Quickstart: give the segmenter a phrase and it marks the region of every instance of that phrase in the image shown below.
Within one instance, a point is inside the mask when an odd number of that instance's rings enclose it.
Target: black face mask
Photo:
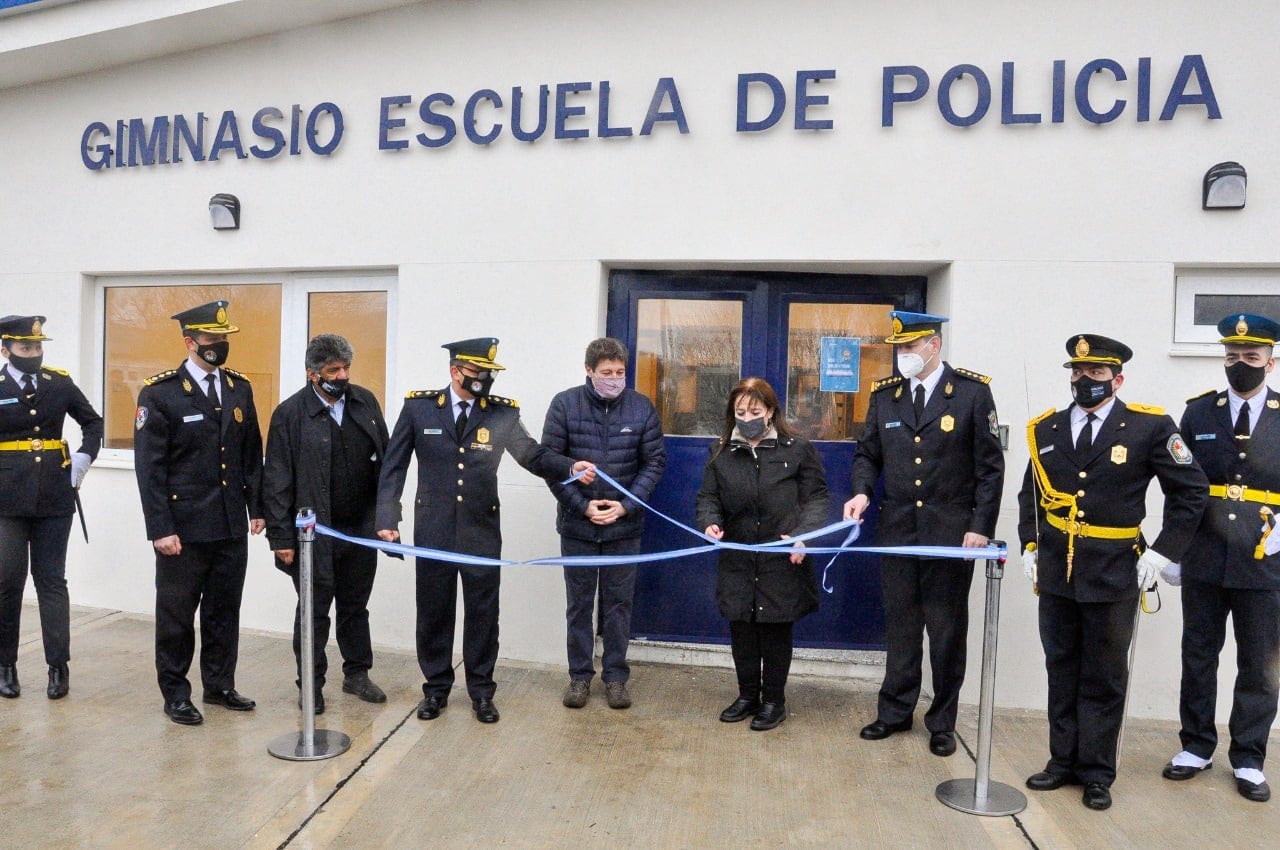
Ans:
[[[31,357],[27,357],[16,355],[11,352],[9,355],[9,362],[19,371],[24,373],[33,375],[39,371],[42,366],[43,358],[42,354]]]
[[[322,380],[317,383],[321,391],[333,398],[342,398],[346,393],[350,383],[349,379],[342,379]]]
[[[1241,394],[1250,392],[1258,387],[1265,380],[1266,366],[1253,366],[1243,361],[1238,361],[1225,368],[1228,382],[1232,389]]]
[[[1112,380],[1098,381],[1083,375],[1071,384],[1074,399],[1077,405],[1083,408],[1091,408],[1097,406],[1113,395],[1113,387]]]
[[[765,417],[758,417],[758,418],[746,420],[739,418],[735,418],[735,423],[739,433],[742,438],[749,441],[755,441],[761,439],[767,431],[768,425]]]
[[[463,388],[477,398],[483,398],[489,395],[491,387],[494,382],[494,378],[491,371],[485,370],[480,372],[474,377],[463,374],[463,380],[462,384]]]
[[[227,361],[229,352],[229,342],[225,340],[207,345],[198,344],[196,355],[202,360],[212,366],[217,367],[222,365]]]

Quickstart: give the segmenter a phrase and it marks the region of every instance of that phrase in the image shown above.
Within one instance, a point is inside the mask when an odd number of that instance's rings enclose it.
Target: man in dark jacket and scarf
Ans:
[[[268,540],[276,556],[276,566],[290,576],[297,590],[299,581],[294,518],[299,507],[313,508],[318,522],[350,536],[373,537],[377,485],[389,434],[375,395],[348,379],[354,350],[343,336],[320,334],[310,341],[304,355],[308,384],[279,405],[272,415],[268,436],[263,488]],[[375,581],[376,550],[319,535],[313,545],[315,702],[317,715],[325,711],[322,692],[327,670],[326,646],[330,628],[330,606],[336,603],[336,637],[343,659],[343,691],[368,702],[382,703],[387,696],[367,675],[373,663],[367,604]],[[294,651],[301,665],[300,608],[295,612]]]
[[[643,500],[648,501],[665,469],[665,451],[659,417],[648,397],[626,387],[627,347],[615,338],[600,338],[588,344],[585,355],[586,381],[555,396],[545,419],[542,443],[558,454],[591,462]],[[603,651],[601,676],[610,708],[625,709],[632,704],[626,685],[631,671],[626,661],[636,569],[634,563],[605,567],[565,567],[567,642],[570,681],[562,700],[567,708],[585,707],[594,673],[592,616],[598,594]],[[586,485],[551,483],[550,488],[558,500],[557,526],[563,555],[634,555],[640,551],[644,509],[599,478]]]

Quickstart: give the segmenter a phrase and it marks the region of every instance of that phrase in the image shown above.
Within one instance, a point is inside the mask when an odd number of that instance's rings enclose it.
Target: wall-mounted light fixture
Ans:
[[[213,230],[238,230],[240,223],[240,200],[233,194],[219,193],[212,196],[209,202],[209,209]]]
[[[1238,162],[1226,161],[1213,166],[1204,174],[1202,196],[1202,208],[1206,210],[1217,209],[1241,209],[1245,207],[1246,199],[1247,177],[1246,170]]]

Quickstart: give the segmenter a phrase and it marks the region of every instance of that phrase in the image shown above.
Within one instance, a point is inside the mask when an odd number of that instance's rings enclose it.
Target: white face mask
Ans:
[[[925,360],[918,353],[911,352],[909,353],[899,353],[896,357],[896,362],[898,370],[904,378],[909,379],[913,378],[920,374],[924,369],[928,362],[932,360],[935,355],[931,355],[929,360]]]

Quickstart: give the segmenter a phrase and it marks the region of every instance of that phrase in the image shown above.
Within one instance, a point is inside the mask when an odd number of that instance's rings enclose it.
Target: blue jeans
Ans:
[[[630,670],[626,657],[631,631],[632,600],[636,573],[635,564],[605,567],[564,567],[566,589],[567,655],[571,680],[590,681],[594,675],[593,650],[594,644],[593,611],[597,606],[597,587],[599,591],[599,630],[603,639],[602,680],[607,683],[628,681]],[[642,538],[634,537],[613,541],[597,542],[561,537],[562,555],[634,555],[640,552]]]

